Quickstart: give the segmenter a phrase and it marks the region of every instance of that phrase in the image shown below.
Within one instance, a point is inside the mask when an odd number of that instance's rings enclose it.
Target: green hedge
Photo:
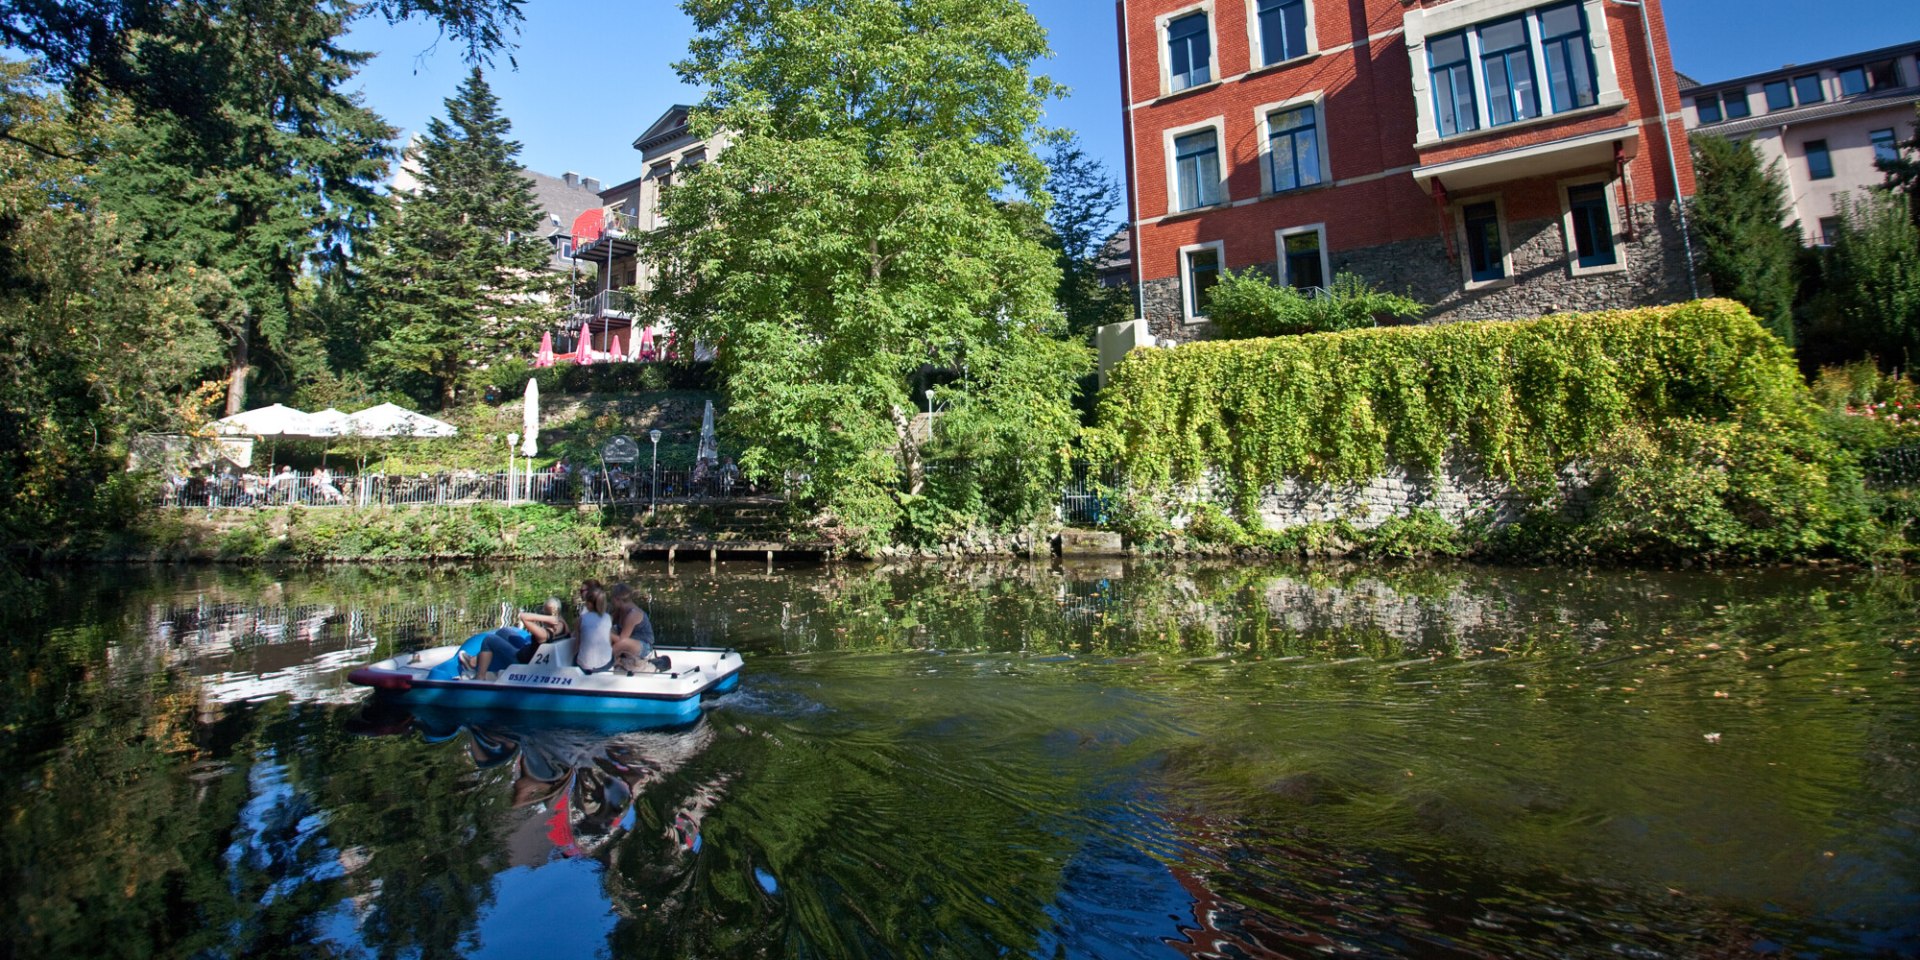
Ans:
[[[1089,452],[1122,468],[1138,493],[1166,498],[1213,472],[1227,480],[1239,515],[1251,518],[1262,490],[1287,477],[1336,482],[1378,477],[1390,462],[1436,469],[1455,451],[1478,461],[1488,473],[1538,494],[1545,509],[1558,471],[1576,461],[1603,468],[1598,503],[1587,524],[1552,526],[1554,537],[1534,548],[1640,556],[1772,557],[1862,553],[1876,537],[1863,520],[1857,473],[1817,426],[1814,404],[1789,351],[1737,303],[1712,299],[1670,307],[1502,322],[1391,328],[1262,340],[1202,343],[1171,350],[1136,351],[1114,370],[1100,401]],[[1658,518],[1635,519],[1628,506],[1665,507]]]
[[[542,395],[601,393],[626,393],[661,390],[712,390],[716,381],[711,362],[660,363],[650,364],[626,363],[598,363],[585,366],[569,363],[536,370],[522,360],[495,364],[485,375],[485,382],[499,388],[503,399],[512,399],[524,391],[528,379],[537,379]]]

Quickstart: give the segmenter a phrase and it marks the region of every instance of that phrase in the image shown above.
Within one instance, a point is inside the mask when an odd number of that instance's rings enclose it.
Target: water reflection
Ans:
[[[4,935],[7,956],[296,956],[902,956],[1565,956],[1910,955],[1920,944],[1920,721],[1914,581],[1841,572],[1627,573],[1100,563],[665,575],[663,567],[632,570],[665,642],[726,643],[749,653],[744,684],[689,727],[583,729],[504,716],[372,709],[343,673],[366,660],[467,635],[593,571],[573,567],[160,572],[61,583],[3,651],[0,758],[0,877],[19,905]]]

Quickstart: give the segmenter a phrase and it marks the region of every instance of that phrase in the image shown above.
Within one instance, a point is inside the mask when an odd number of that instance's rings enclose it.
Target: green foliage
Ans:
[[[1037,211],[1003,197],[1040,194],[1045,169],[1030,150],[1051,84],[1028,69],[1047,50],[1043,32],[1018,0],[854,0],[844,3],[767,4],[745,0],[685,0],[699,34],[680,70],[685,81],[710,92],[691,122],[699,134],[728,133],[725,153],[672,185],[662,201],[668,227],[642,237],[643,254],[661,270],[653,305],[688,337],[717,345],[729,398],[729,430],[744,441],[740,464],[753,477],[800,465],[798,493],[831,512],[848,538],[870,544],[886,538],[903,514],[899,494],[923,495],[925,449],[912,421],[922,399],[909,389],[929,369],[952,379],[942,390],[951,425],[987,478],[1019,477],[1011,504],[1031,508],[1027,492],[1058,477],[1073,425],[1071,390],[1090,363],[1084,346],[1060,344],[1055,256],[1038,240]]]
[[[1121,203],[1120,189],[1100,161],[1085,154],[1075,136],[1069,134],[1056,142],[1048,161],[1047,193],[1050,199],[1047,216],[1061,274],[1056,299],[1070,331],[1083,335],[1101,326],[1131,319],[1132,299],[1129,289],[1107,287],[1101,284],[1100,267],[1104,245],[1114,233],[1114,215]]]
[[[1882,361],[1910,366],[1920,358],[1920,229],[1913,224],[1907,196],[1898,192],[1870,191],[1854,195],[1840,194],[1835,204],[1842,228],[1820,259],[1821,291],[1809,308],[1815,324],[1831,339],[1852,345],[1857,353],[1878,356]]]
[[[1207,310],[1221,338],[1230,340],[1340,331],[1374,326],[1381,317],[1416,318],[1425,313],[1425,306],[1410,298],[1377,290],[1355,274],[1338,274],[1326,292],[1311,295],[1288,285],[1275,284],[1263,272],[1252,268],[1238,273],[1228,271],[1210,293]]]
[[[604,515],[542,505],[523,505],[511,508],[496,504],[480,504],[458,508],[297,510],[255,513],[218,536],[216,553],[229,560],[400,560],[589,557],[618,553],[616,540],[601,526]]]
[[[1691,209],[1692,223],[1700,242],[1702,267],[1719,294],[1746,305],[1772,333],[1791,346],[1795,341],[1793,310],[1799,286],[1794,267],[1799,244],[1798,224],[1788,224],[1787,188],[1779,164],[1764,168],[1756,145],[1704,134],[1692,142],[1698,187]]]
[[[453,406],[461,389],[484,379],[478,367],[522,355],[531,336],[552,316],[548,302],[558,294],[560,279],[546,270],[551,250],[535,232],[543,214],[516,158],[521,145],[508,139],[511,123],[498,113],[498,101],[477,67],[446,104],[448,119],[433,118],[417,149],[422,190],[400,199],[399,208],[371,238],[372,254],[365,263],[376,316],[386,337],[374,347],[376,358],[386,369],[428,377],[442,410]]]
[[[568,364],[536,369],[523,359],[510,359],[492,365],[485,373],[485,382],[498,388],[503,400],[513,400],[522,394],[529,379],[538,381],[542,396],[569,394],[620,394],[662,390],[715,390],[716,386],[711,363],[599,364],[584,366]]]
[[[1549,504],[1559,471],[1574,462],[1593,465],[1603,477],[1583,540],[1587,553],[1622,559],[1694,555],[1750,559],[1867,553],[1878,536],[1866,516],[1855,465],[1824,433],[1789,352],[1742,308],[1727,301],[1703,301],[1668,308],[1492,323],[1372,330],[1136,352],[1114,370],[1088,450],[1126,470],[1136,496],[1163,502],[1191,498],[1195,488],[1217,477],[1241,517],[1253,517],[1261,492],[1285,478],[1347,483],[1377,477],[1390,463],[1439,470],[1450,456],[1464,456]],[[1434,532],[1424,520],[1393,535]]]

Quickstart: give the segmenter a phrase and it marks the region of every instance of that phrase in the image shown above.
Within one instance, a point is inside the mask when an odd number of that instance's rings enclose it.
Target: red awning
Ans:
[[[577,216],[572,226],[572,240],[576,249],[594,244],[603,235],[605,224],[605,211],[601,208],[593,208]]]

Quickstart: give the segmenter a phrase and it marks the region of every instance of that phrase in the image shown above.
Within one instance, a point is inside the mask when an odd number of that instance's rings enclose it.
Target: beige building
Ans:
[[[1813,245],[1826,244],[1838,225],[1836,196],[1883,183],[1877,160],[1892,158],[1915,134],[1915,105],[1920,102],[1920,42],[1913,42],[1713,83],[1681,81],[1686,124],[1690,131],[1749,141],[1757,145],[1766,164],[1781,160],[1790,195],[1791,217],[1800,223],[1804,242]]]
[[[583,328],[590,332],[594,349],[607,349],[617,337],[625,347],[633,347],[636,327],[648,327],[633,295],[650,291],[652,272],[639,257],[636,236],[657,229],[664,223],[659,210],[662,191],[680,177],[725,148],[725,137],[697,138],[687,124],[691,106],[676,104],[646,129],[632,144],[642,157],[642,175],[599,192],[601,207],[581,214],[571,230],[573,256],[581,265],[592,264],[595,291],[580,298],[567,332],[574,335]]]

